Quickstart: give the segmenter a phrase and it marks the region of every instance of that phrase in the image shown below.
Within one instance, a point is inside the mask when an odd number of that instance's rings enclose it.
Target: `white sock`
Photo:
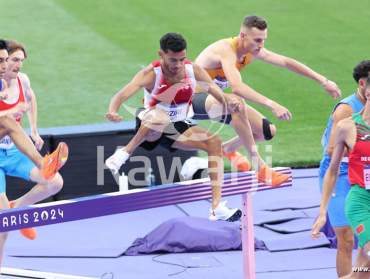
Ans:
[[[127,153],[124,149],[120,148],[118,149],[117,149],[115,153],[115,157],[121,162],[123,163],[127,161],[126,160],[130,157],[130,154]]]

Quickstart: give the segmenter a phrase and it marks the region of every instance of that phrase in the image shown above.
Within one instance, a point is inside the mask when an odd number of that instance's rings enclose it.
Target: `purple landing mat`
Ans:
[[[255,238],[262,240],[260,241],[264,241],[266,240],[278,238],[281,234],[270,230],[266,228],[259,226],[255,225],[254,228],[254,234]]]
[[[279,233],[263,227],[254,225],[254,235],[256,239],[263,242],[268,250],[273,251],[298,250],[319,247],[326,246],[330,246],[330,242],[324,235],[319,239],[315,240],[311,239],[310,232],[308,231],[296,233],[286,234]]]
[[[319,169],[317,168],[309,168],[305,169],[292,169],[293,180],[294,179],[309,178],[318,177]]]
[[[197,217],[204,218],[208,218],[209,211],[211,207],[211,204],[209,200],[201,200],[203,201],[198,201],[194,202],[179,204],[177,205],[179,209],[183,211],[187,216]],[[240,208],[242,204],[240,204],[238,208]]]
[[[274,238],[266,239],[258,238],[264,242],[268,250],[272,252],[277,251],[283,251],[296,250],[313,248],[320,247],[330,247],[330,242],[324,235],[318,239],[312,239],[309,230],[304,232],[300,232],[287,234],[279,234]]]
[[[152,260],[153,255],[148,256],[111,258],[29,258],[20,258],[6,257],[4,261],[4,266],[15,268],[29,269],[46,272],[63,273],[78,276],[88,276],[101,279],[126,279],[157,279],[170,278],[167,274],[175,273],[182,270],[182,268],[177,266],[165,265],[157,263]]]
[[[219,252],[215,253],[191,253],[174,255],[174,254],[161,255],[154,259],[163,265],[174,264],[182,266],[182,271],[180,268],[178,272],[185,271],[177,275],[169,277],[170,274],[162,278],[177,278],[188,279],[192,278],[197,279],[203,278],[234,279],[243,278],[242,272],[242,256],[241,252]]]
[[[77,276],[90,276],[96,278],[105,278],[109,279],[114,278],[123,279],[127,278],[132,279],[153,279],[176,278],[188,279],[201,278],[209,278],[210,274],[215,279],[238,278],[242,279],[241,251],[234,253],[234,259],[226,263],[221,262],[216,258],[223,252],[211,253],[196,253],[157,255],[134,257],[122,257],[114,259],[91,259],[81,258],[77,259],[67,258],[60,259],[36,258],[21,258],[16,264],[13,259],[5,258],[5,265],[20,268],[51,272],[62,272]],[[198,269],[206,270],[207,275],[200,277],[189,274],[189,270]],[[174,275],[180,273],[172,278],[170,275]],[[170,263],[162,263],[165,261]]]
[[[320,205],[320,200],[316,198],[304,197],[297,198],[289,197],[290,198],[285,198],[285,200],[277,200],[273,203],[268,205],[266,205],[261,209],[265,210],[269,210],[274,211],[278,210],[291,209],[295,210],[298,209],[306,209],[310,208],[317,207]]]
[[[309,218],[316,218],[319,214],[319,207],[316,207],[312,208],[300,210],[302,212]]]
[[[201,252],[208,252],[232,250],[241,250],[241,232],[239,223],[232,223],[223,221],[213,222],[203,218],[191,217],[181,217],[168,220],[160,225],[144,237],[136,239],[132,245],[126,250],[125,255],[131,256],[135,256],[143,254],[168,253]],[[261,241],[255,240],[255,249],[265,249],[264,245]]]
[[[290,189],[278,189],[274,193],[274,195],[267,195],[268,193],[258,193],[254,196],[255,200],[256,208],[267,210],[295,209],[306,209],[316,207],[320,205],[321,196],[318,187],[317,178],[306,178],[308,179],[294,180],[293,183],[294,187]]]
[[[254,225],[261,225],[267,223],[274,223],[283,221],[287,221],[300,218],[307,218],[306,214],[299,210],[294,210],[288,209],[276,211],[260,210],[254,208]],[[205,200],[194,202],[181,204],[177,205],[185,214],[189,216],[207,218],[207,214],[210,208],[211,204],[209,200]],[[228,197],[222,199],[228,201],[227,206],[234,208],[242,209],[242,200],[240,195],[236,196]]]
[[[51,272],[62,272],[78,276],[90,276],[95,278],[142,279],[153,279],[176,278],[186,279],[203,278],[225,279],[236,278],[242,278],[241,252],[239,251],[234,253],[228,262],[223,262],[217,259],[224,252],[210,253],[201,253],[171,254],[156,256],[124,257],[113,259],[86,259],[82,258],[78,259],[36,259],[24,258],[20,259],[21,265],[5,258],[5,265],[13,267],[16,263],[17,268],[30,268],[37,270]],[[201,272],[201,276],[191,274],[190,271]],[[103,274],[111,275],[103,278]]]
[[[284,209],[286,210],[272,211],[263,211],[261,210],[254,212],[254,225],[261,225],[270,223],[274,223],[288,221],[302,218],[306,218],[306,216],[303,212],[291,210],[292,209]]]
[[[221,221],[217,222],[213,222],[203,218],[189,217],[180,217],[168,220],[157,227],[143,238],[136,239],[132,245],[128,249],[124,254],[130,256],[142,254],[167,253],[201,252],[220,251],[241,249],[241,233],[239,224]]]
[[[257,273],[267,272],[284,271],[305,270],[327,268],[335,268],[336,251],[332,249],[326,248],[317,248],[313,249],[309,249],[293,251],[274,252],[262,251],[256,251],[256,267]]]
[[[256,265],[257,279],[260,274],[269,274],[269,276],[264,278],[280,278],[273,275],[277,272],[288,271],[312,271],[323,269],[328,269],[335,268],[335,254],[329,249],[312,249],[301,251],[277,252],[272,253],[265,251],[260,251],[256,252]],[[237,255],[233,252],[221,252],[223,253],[185,254],[179,254],[176,258],[173,254],[167,255],[162,255],[156,258],[159,261],[181,265],[185,265],[193,267],[186,270],[186,273],[194,278],[213,278],[214,274],[217,274],[217,278],[242,278],[241,273],[242,258],[241,254]],[[296,279],[299,277],[289,277]],[[311,277],[315,279],[320,277]],[[182,278],[190,278],[188,277],[179,277]],[[222,264],[217,266],[217,263]],[[336,278],[334,277],[326,277],[329,278]],[[288,278],[286,277],[279,277],[282,278]]]
[[[333,279],[337,278],[335,266],[336,258],[336,250],[325,248],[317,248],[315,249],[311,249],[295,251],[277,252],[270,253],[266,251],[259,251],[256,253],[257,271],[256,279],[308,279],[317,278]]]
[[[22,237],[18,231],[11,232],[7,241],[5,253],[8,255],[30,257],[34,256],[51,257],[116,257],[122,254],[138,236],[144,235],[156,227],[163,222],[171,218],[181,217],[185,214],[173,205],[164,207],[107,216],[41,227],[36,228],[39,235],[36,240],[30,241]]]
[[[316,219],[310,218],[305,218],[301,219],[298,219],[280,223],[278,224],[266,224],[263,226],[271,230],[282,233],[291,233],[302,232],[306,231],[306,232],[310,231],[315,220]]]
[[[267,192],[263,193],[257,193],[254,197],[255,204],[256,208],[264,210],[270,210],[293,209],[306,209],[315,207],[319,206],[321,198],[318,185],[318,178],[306,178],[308,179],[293,180],[293,187],[289,189],[287,188],[283,189],[283,188],[275,190],[273,195],[267,195]]]
[[[275,189],[272,191],[264,191],[253,193],[253,206],[255,211],[262,210],[270,210],[293,209],[309,209],[314,207],[318,207],[321,199],[317,178],[308,178],[304,179],[293,179],[293,187],[288,187]],[[226,198],[230,207],[239,207],[242,203],[240,194],[239,196],[231,196]]]
[[[307,218],[306,214],[298,210],[285,209],[287,210],[274,211],[270,211],[254,210],[254,225],[261,225],[267,223],[273,223],[292,220],[300,218]],[[190,203],[181,204],[177,205],[181,210],[183,210],[186,215],[195,217],[208,218],[207,215],[211,205],[207,199],[203,201],[199,201]],[[240,198],[240,204],[236,206],[236,202],[232,202],[232,206],[228,202],[227,206],[236,207],[240,209],[242,206]],[[228,200],[226,197],[224,200]]]
[[[242,279],[242,255],[241,251],[231,251],[227,252],[199,253],[173,254],[169,254],[157,256],[124,257],[108,259],[106,258],[99,259],[89,258],[63,258],[59,259],[51,258],[17,258],[5,257],[4,266],[15,268],[32,269],[47,272],[61,272],[72,275],[89,276],[99,278],[112,278],[112,276],[108,277],[102,277],[103,274],[113,275],[113,278],[152,279],[175,278],[187,279],[202,278],[225,279]],[[271,253],[266,251],[260,251],[256,252],[256,270],[258,279],[307,278],[309,277],[290,277],[289,274],[302,271],[313,274],[315,269],[327,270],[326,269],[335,267],[335,250],[331,249],[324,249],[320,248],[300,251],[278,252]],[[335,277],[311,277],[314,278],[337,278]],[[178,275],[169,277],[168,275],[178,273]],[[279,277],[274,275],[279,273]]]

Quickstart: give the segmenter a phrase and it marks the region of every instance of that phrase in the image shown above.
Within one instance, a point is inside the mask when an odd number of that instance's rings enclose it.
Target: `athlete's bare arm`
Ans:
[[[28,110],[28,106],[24,103],[20,103],[10,109],[6,110],[4,110],[0,111],[0,117],[6,116],[13,117],[13,115],[19,114],[23,114],[24,113]]]
[[[225,106],[227,106],[229,111],[234,112],[239,111],[241,105],[242,105],[240,101],[228,95],[224,94],[222,90],[214,83],[206,71],[202,68],[196,64],[193,64],[194,70],[195,79],[199,82],[201,89],[202,87],[202,92],[206,91],[207,92],[211,95],[219,102]]]
[[[333,152],[334,148],[334,140],[335,138],[334,133],[337,127],[338,123],[342,120],[346,118],[350,118],[353,113],[353,110],[350,105],[346,104],[339,104],[333,113],[332,118],[333,118],[333,122],[330,136],[329,143],[327,149],[327,153],[331,156]]]
[[[339,168],[342,157],[347,148],[352,149],[355,143],[356,133],[356,128],[354,123],[351,118],[347,118],[342,120],[338,123],[337,127],[334,132],[334,149],[332,155],[330,164],[324,178],[323,187],[322,197],[320,207],[320,211],[319,216],[312,228],[311,234],[313,238],[317,238],[320,236],[320,232],[321,228],[325,225],[326,221],[327,208],[338,176]]]
[[[250,87],[242,81],[242,78],[240,73],[236,66],[236,56],[231,47],[232,46],[225,46],[219,53],[219,57],[223,70],[232,90],[233,93],[245,99],[250,101],[264,106],[269,108],[274,114],[278,118],[282,120],[289,120],[292,116],[288,109],[282,106],[268,98],[259,93]]]
[[[4,100],[7,99],[8,95],[8,91],[6,90],[8,86],[7,87],[7,82],[5,80],[1,79],[0,82],[2,86],[1,90],[0,91],[0,100]]]
[[[121,121],[122,117],[117,113],[122,103],[124,102],[136,93],[143,88],[148,88],[146,89],[152,88],[155,80],[155,76],[152,65],[149,66],[142,70],[137,73],[130,82],[117,92],[112,98],[110,102],[108,111],[106,114],[106,118],[111,121],[116,122]]]
[[[29,80],[28,76],[24,73],[19,73],[19,77],[21,81],[26,99],[26,103],[27,103],[29,108],[27,112],[27,114],[29,121],[31,132],[31,137],[34,142],[37,149],[37,150],[41,150],[43,146],[44,142],[40,136],[38,132],[37,119],[37,103],[36,96],[31,86],[30,80]]]
[[[307,66],[300,62],[294,59],[273,52],[264,48],[259,51],[259,53],[254,57],[268,63],[285,68],[289,70],[299,74],[316,81],[319,82],[326,92],[334,98],[337,98],[341,96],[341,92],[336,83],[328,79],[324,76],[316,72]]]

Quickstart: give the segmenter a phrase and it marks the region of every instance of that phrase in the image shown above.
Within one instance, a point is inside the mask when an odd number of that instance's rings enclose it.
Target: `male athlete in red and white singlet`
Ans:
[[[144,88],[144,110],[140,113],[139,118],[141,119],[145,112],[149,111],[155,107],[166,111],[171,122],[176,122],[181,121],[193,116],[193,113],[191,103],[197,81],[195,79],[193,65],[191,61],[187,60],[183,61],[184,67],[184,75],[182,80],[174,84],[168,81],[165,76],[162,69],[161,61],[158,60],[151,63],[151,65],[155,74],[155,79],[153,89],[151,90]]]
[[[146,108],[137,115],[137,133],[125,147],[117,149],[115,153],[106,160],[106,165],[116,174],[119,170],[121,165],[125,163],[136,147],[140,145],[149,151],[159,144],[171,150],[178,149],[200,149],[206,151],[209,156],[209,172],[212,189],[212,207],[210,211],[210,219],[236,220],[240,218],[241,214],[240,210],[227,208],[224,202],[221,202],[221,187],[223,176],[223,167],[221,143],[220,139],[206,130],[191,123],[187,120],[192,114],[191,102],[195,88],[196,82],[200,82],[207,91],[232,112],[238,111],[240,104],[239,100],[232,97],[224,97],[222,92],[202,68],[186,60],[186,42],[180,34],[168,33],[163,36],[160,41],[160,61],[155,61],[135,75],[131,82],[122,88],[119,92],[115,94],[110,103],[107,118],[112,121],[118,121],[122,119],[117,113],[122,103],[142,88],[145,90],[144,104]]]
[[[7,112],[8,114],[0,119],[0,210],[7,209],[10,207],[20,207],[29,205],[38,202],[55,193],[61,189],[63,181],[57,171],[63,166],[67,159],[68,155],[68,149],[65,143],[60,143],[57,149],[51,154],[44,157],[40,155],[32,142],[19,124],[23,115],[24,109],[26,102],[30,101],[31,105],[31,110],[28,114],[32,116],[36,112],[35,103],[32,95],[33,93],[27,76],[20,72],[23,62],[26,57],[26,52],[24,46],[14,41],[6,41],[0,40],[0,64],[2,64],[4,58],[6,58],[4,78],[1,83],[1,89],[6,97],[0,101],[0,112]],[[6,193],[6,175],[21,177],[26,180],[30,180],[39,183],[23,196],[9,203]],[[35,239],[36,235],[36,231],[32,228],[26,228],[21,230],[22,235],[30,239]],[[0,267],[1,264],[4,246],[7,237],[7,233],[0,233]],[[33,133],[32,137],[37,145],[38,140]],[[31,129],[34,122],[30,119]]]
[[[21,197],[11,202],[11,207],[21,207],[36,203],[58,192],[62,188],[63,182],[62,178],[56,169],[47,179],[41,169],[16,147],[11,137],[7,135],[0,139],[0,195],[5,198],[6,183],[5,176],[12,176],[19,177],[28,181],[32,181],[37,183],[30,191]],[[28,76],[24,73],[20,72],[27,56],[25,48],[23,45],[15,41],[7,41],[9,54],[7,71],[4,78],[7,84],[7,98],[0,101],[0,111],[12,109],[22,103],[27,103],[30,107],[28,114],[29,121],[31,129],[31,137],[34,141],[37,148],[41,149],[43,142],[37,131],[37,111],[36,98],[30,84]],[[68,151],[67,147],[63,143],[58,149],[61,156],[56,156],[55,161],[57,170],[67,161]],[[37,233],[31,229],[20,230],[24,236],[30,239],[34,239]],[[18,123],[21,123],[23,113],[12,115]]]

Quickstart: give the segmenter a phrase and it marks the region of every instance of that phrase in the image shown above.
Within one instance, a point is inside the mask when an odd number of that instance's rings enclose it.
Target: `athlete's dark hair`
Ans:
[[[249,15],[244,18],[242,24],[243,26],[250,29],[250,28],[254,27],[258,29],[263,31],[264,30],[267,28],[267,23],[265,19],[261,17],[254,15]]]
[[[5,40],[1,39],[0,40],[0,50],[5,50],[3,49],[7,50],[7,42]]]
[[[358,65],[357,64],[353,70],[353,78],[355,79],[356,83],[362,78],[364,78],[369,77],[370,67],[370,60],[363,60]]]
[[[187,44],[186,41],[181,34],[177,33],[168,33],[164,35],[163,35],[160,40],[160,49],[167,53],[169,49],[170,50],[174,52],[178,52],[182,51],[187,48]]]
[[[27,53],[24,45],[14,40],[7,40],[6,43],[7,43],[7,47],[9,55],[10,55],[15,52],[19,50],[23,51],[25,59],[26,57],[27,59]]]

